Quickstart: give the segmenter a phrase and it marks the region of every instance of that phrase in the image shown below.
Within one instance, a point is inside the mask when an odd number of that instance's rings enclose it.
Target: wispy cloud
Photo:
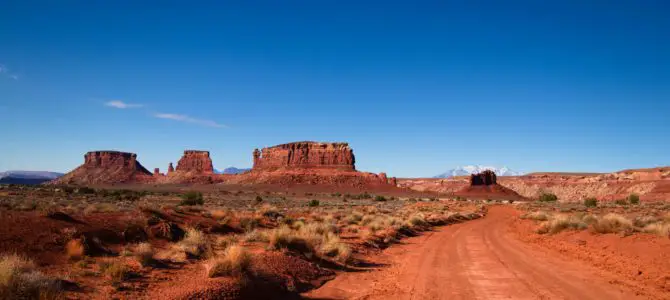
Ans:
[[[173,120],[183,122],[196,124],[209,127],[226,128],[227,126],[218,123],[214,121],[194,118],[186,115],[175,114],[165,113],[156,113],[152,115],[157,118]]]
[[[134,104],[126,103],[122,101],[117,100],[113,100],[105,103],[105,106],[121,109],[134,108],[139,108],[144,106],[141,104]]]
[[[18,80],[19,78],[19,76],[10,72],[10,71],[5,65],[1,64],[0,65],[0,75],[1,75],[5,76],[14,80]]]

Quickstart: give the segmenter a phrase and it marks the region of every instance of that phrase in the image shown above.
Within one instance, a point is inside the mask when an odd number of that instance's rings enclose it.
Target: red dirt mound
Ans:
[[[85,154],[85,163],[56,180],[52,183],[61,184],[90,185],[100,184],[119,183],[151,181],[152,177],[152,173],[142,166],[137,159],[137,155],[133,153],[114,151],[93,151]]]

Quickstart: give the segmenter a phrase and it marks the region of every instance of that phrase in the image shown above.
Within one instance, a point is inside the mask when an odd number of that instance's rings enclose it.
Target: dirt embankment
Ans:
[[[387,249],[373,260],[379,267],[379,271],[363,273],[345,273],[320,288],[304,295],[309,298],[320,299],[494,299],[502,298],[519,299],[668,299],[670,292],[652,281],[661,271],[670,267],[670,262],[662,251],[670,242],[650,237],[629,237],[628,241],[612,235],[604,236],[584,237],[586,244],[572,242],[561,235],[535,238],[529,224],[518,220],[518,212],[510,207],[493,207],[485,218],[465,223],[449,226],[409,240],[403,245]],[[641,270],[651,280],[640,280],[633,275],[625,276],[621,275],[635,269]],[[597,260],[589,261],[590,257],[596,257],[608,252],[615,253]],[[630,253],[647,248],[647,258],[642,259],[642,252]],[[609,241],[604,249],[597,243],[601,241]],[[621,271],[605,271],[617,265]],[[611,261],[612,255],[619,256],[618,260]],[[577,253],[585,251],[590,254],[583,256]],[[629,260],[623,259],[630,254]],[[639,250],[622,250],[628,248]]]

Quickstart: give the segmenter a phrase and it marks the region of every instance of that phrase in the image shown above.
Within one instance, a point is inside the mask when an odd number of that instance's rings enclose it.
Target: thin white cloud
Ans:
[[[11,74],[13,75],[9,75],[9,77],[15,80],[18,80],[19,78],[19,76],[17,75]]]
[[[144,106],[141,104],[134,104],[126,103],[122,101],[117,100],[113,100],[105,103],[105,106],[112,107],[120,109],[134,108],[138,108]]]
[[[227,126],[218,123],[214,121],[194,118],[190,117],[186,115],[175,114],[165,113],[155,113],[153,116],[157,118],[173,120],[183,122],[196,124],[209,127],[226,128]]]
[[[5,65],[1,64],[0,65],[0,74],[2,74],[2,75],[12,79],[14,80],[18,80],[19,78],[19,76],[15,74],[10,73],[10,71]]]

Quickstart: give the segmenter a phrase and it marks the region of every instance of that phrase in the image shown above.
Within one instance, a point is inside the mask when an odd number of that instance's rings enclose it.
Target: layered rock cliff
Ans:
[[[493,171],[489,170],[488,170],[483,171],[483,172],[475,174],[471,174],[470,179],[470,185],[473,186],[487,186],[497,184],[497,179],[496,175]]]
[[[133,153],[114,151],[92,151],[85,154],[84,163],[72,171],[53,182],[59,184],[71,184],[84,185],[101,184],[124,183],[138,181],[149,181],[152,177],[152,173],[142,166],[137,159],[137,155]]]
[[[207,174],[213,174],[213,166],[209,151],[191,150],[185,150],[184,154],[178,162],[175,171],[178,172],[198,173]]]
[[[304,169],[331,169],[345,171],[355,171],[355,160],[353,151],[347,143],[298,142],[294,142],[261,149],[255,149],[253,153],[253,170]]]

